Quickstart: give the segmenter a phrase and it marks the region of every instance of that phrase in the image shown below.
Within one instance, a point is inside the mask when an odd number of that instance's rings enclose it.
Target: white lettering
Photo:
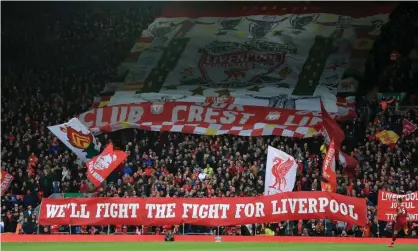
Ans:
[[[241,124],[245,124],[249,119],[251,117],[255,116],[255,114],[243,113],[242,114],[243,116],[239,123]]]
[[[174,122],[178,122],[178,121],[180,122],[185,120],[183,119],[179,119],[178,113],[181,111],[186,111],[187,109],[187,107],[185,106],[176,106],[173,108],[172,117],[172,121]]]
[[[202,121],[203,107],[195,106],[191,106],[188,118],[188,122],[198,122]]]
[[[337,202],[338,201],[332,200],[330,202],[330,211],[335,214],[336,213],[339,211],[339,206]]]
[[[354,213],[354,207],[353,205],[349,205],[348,208],[349,216],[355,220],[358,220],[358,214],[356,213]]]
[[[295,213],[296,209],[296,207],[297,199],[288,199],[289,204],[291,213]]]
[[[309,211],[307,212],[312,213],[317,213],[317,200],[312,198],[308,198]]]
[[[144,112],[143,108],[140,106],[133,106],[135,107],[131,107],[129,113],[127,121],[132,123],[136,123],[140,121]]]
[[[265,216],[264,209],[264,203],[258,202],[256,202],[256,217],[261,217]]]
[[[69,218],[89,218],[90,214],[91,213],[87,211],[87,206],[86,204],[82,204],[78,205],[75,203],[70,203],[66,204],[60,205],[55,205],[47,204],[46,207],[47,214],[47,218],[63,218],[67,217],[66,213],[69,208],[70,213]],[[77,210],[79,206],[80,210]]]
[[[139,208],[139,204],[137,203],[98,203],[97,206],[96,218],[136,218],[137,216],[137,211]]]
[[[302,214],[306,214],[307,212],[307,208],[305,207],[307,202],[307,199],[306,198],[302,198],[298,200],[299,202],[299,208],[298,213]]]
[[[183,203],[183,213],[182,217],[185,218],[189,218],[190,209],[191,211],[192,217],[190,218],[197,219],[207,219],[205,218],[214,219],[226,219],[227,217],[227,210],[229,210],[230,205],[228,204],[191,204]],[[221,215],[220,217],[218,216]]]
[[[327,207],[329,203],[329,200],[327,198],[321,197],[317,200],[319,200],[319,211],[320,213],[324,213],[325,211],[325,207]]]
[[[221,117],[220,120],[221,123],[224,124],[229,124],[233,123],[236,117],[237,113],[232,111],[224,111],[223,113],[225,117]]]
[[[210,123],[217,123],[216,119],[213,119],[212,116],[219,116],[219,112],[214,111],[212,108],[208,108],[206,113],[205,116],[205,122]]]

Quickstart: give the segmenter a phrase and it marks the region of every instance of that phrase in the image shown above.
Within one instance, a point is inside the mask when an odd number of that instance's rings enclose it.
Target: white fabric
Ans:
[[[295,185],[296,175],[298,166],[294,158],[286,153],[277,149],[273,147],[269,146],[268,149],[266,168],[265,183],[264,195],[271,195],[284,192],[292,192]],[[287,164],[291,164],[290,170],[286,173],[285,173],[284,177],[274,175],[276,174],[285,168]],[[279,161],[274,161],[277,157]],[[276,184],[276,187],[271,187]]]
[[[69,122],[62,124],[51,126],[47,128],[61,141],[72,151],[73,151],[80,160],[84,162],[88,161],[87,153],[83,151],[87,148],[87,144],[88,140],[86,140],[87,136],[91,135],[92,139],[92,143],[94,144],[96,150],[100,150],[100,144],[91,133],[77,118],[72,118]],[[77,135],[73,135],[73,137],[69,138],[66,130],[71,128],[78,132]],[[82,139],[81,139],[80,135],[83,136],[88,135]],[[79,147],[74,146],[78,145]]]

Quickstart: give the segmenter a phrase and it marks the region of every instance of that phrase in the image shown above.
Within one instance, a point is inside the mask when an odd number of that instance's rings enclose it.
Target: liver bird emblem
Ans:
[[[275,180],[274,184],[268,187],[276,189],[281,192],[284,187],[285,189],[286,185],[286,176],[287,174],[295,163],[294,159],[289,158],[285,161],[278,157],[275,157],[273,160],[272,175],[274,176]]]

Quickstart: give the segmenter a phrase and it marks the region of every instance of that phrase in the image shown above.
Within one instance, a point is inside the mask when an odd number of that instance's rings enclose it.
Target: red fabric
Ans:
[[[323,104],[322,99],[320,103],[321,105],[321,113],[323,122],[323,127],[325,131],[329,138],[329,141],[331,141],[331,138],[334,138],[335,148],[338,154],[341,144],[344,139],[344,133],[340,127],[336,122],[334,119],[332,119],[326,110]]]
[[[332,138],[331,141],[330,146],[328,150],[325,158],[323,162],[322,175],[322,179],[323,177],[324,181],[321,181],[321,185],[322,191],[333,192],[335,192],[337,187],[337,176],[335,170],[336,164],[335,157],[336,151],[334,143],[334,138]]]
[[[352,223],[360,226],[366,224],[367,216],[366,200],[332,193],[322,192],[289,192],[274,195],[255,197],[194,199],[186,198],[76,198],[56,199],[44,198],[40,209],[40,224],[49,225],[54,224],[71,225],[114,225],[118,224],[129,225],[176,225],[184,223],[189,224],[210,226],[247,224],[267,222],[274,222],[288,220],[305,220],[315,218],[325,218]],[[315,210],[305,210],[313,206]],[[66,207],[71,204],[71,208]],[[65,217],[56,217],[60,215]]]
[[[165,102],[163,106],[157,106],[153,103],[149,102],[139,104],[127,104],[109,107],[97,108],[82,114],[78,117],[82,123],[91,125],[89,129],[94,128],[103,132],[110,132],[120,128],[115,124],[125,122],[128,127],[131,125],[138,129],[149,130],[154,127],[160,128],[160,131],[176,131],[188,133],[196,133],[195,129],[198,127],[208,128],[210,124],[215,124],[219,125],[219,130],[225,131],[226,134],[238,135],[245,130],[252,136],[273,135],[282,135],[292,133],[291,137],[301,138],[305,137],[306,125],[316,132],[320,130],[321,125],[319,116],[314,112],[301,111],[289,109],[273,108],[268,107],[261,110],[255,106],[243,106],[238,111],[234,105],[230,105],[220,109],[218,104],[199,105],[187,102]],[[263,123],[271,125],[280,125],[267,131],[255,126],[259,123]],[[193,115],[196,108],[202,111],[202,121],[195,120]],[[142,111],[140,119],[136,118],[138,109]],[[166,121],[177,121],[173,124],[165,124]],[[228,118],[228,123],[225,122],[225,118]],[[241,129],[236,129],[238,125]],[[116,121],[112,118],[118,118]]]
[[[415,131],[418,127],[410,121],[406,119],[403,119],[403,129],[402,131],[403,135],[407,135],[406,136],[411,134],[411,133],[415,132]]]
[[[379,190],[378,197],[378,202],[379,208],[377,215],[378,220],[387,221],[397,221],[401,226],[404,222],[401,221],[414,221],[414,217],[408,218],[407,217],[408,214],[413,215],[418,215],[418,191],[410,194],[402,195],[397,194],[381,190]],[[396,200],[399,196],[404,200],[402,205],[404,208],[406,213],[400,218],[396,216],[399,210],[397,200]],[[406,208],[408,205],[408,213]],[[396,212],[394,208],[398,209]]]
[[[0,182],[1,184],[1,195],[3,195],[7,190],[10,185],[14,179],[14,177],[5,171],[1,170]]]
[[[119,164],[127,157],[127,153],[123,151],[117,150],[113,150],[113,145],[111,142],[103,151],[103,152],[86,163],[86,166],[88,170],[87,173],[88,178],[97,188],[102,183]]]

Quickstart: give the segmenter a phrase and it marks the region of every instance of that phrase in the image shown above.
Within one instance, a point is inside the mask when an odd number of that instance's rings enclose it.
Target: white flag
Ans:
[[[264,195],[272,195],[274,194],[293,191],[295,184],[297,169],[298,166],[294,158],[286,153],[277,149],[273,147],[269,146],[268,149],[266,168],[265,181],[265,189]]]
[[[84,162],[100,153],[100,144],[93,135],[77,118],[72,118],[69,122],[62,124],[47,127],[54,135],[76,154],[78,158]]]

